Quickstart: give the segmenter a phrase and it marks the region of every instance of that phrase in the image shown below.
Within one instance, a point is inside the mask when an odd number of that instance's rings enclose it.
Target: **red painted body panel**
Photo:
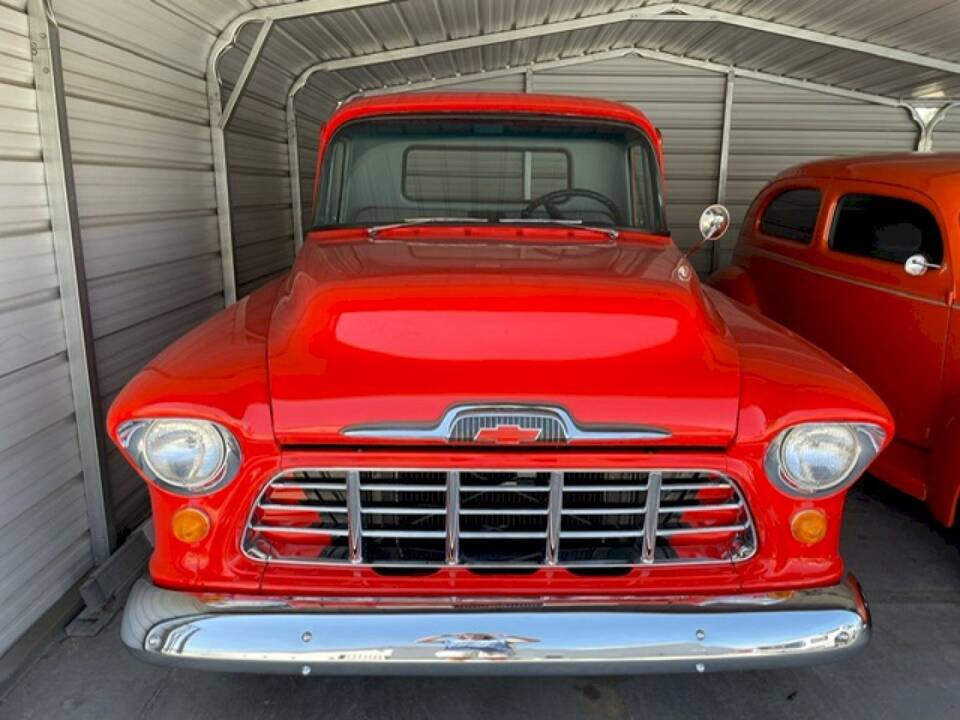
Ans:
[[[745,218],[733,265],[711,279],[711,283],[736,299],[753,306],[819,345],[864,378],[891,408],[897,424],[896,442],[875,463],[872,471],[887,482],[927,502],[938,519],[949,525],[953,522],[960,485],[960,458],[950,451],[958,442],[955,428],[960,390],[960,357],[957,318],[957,275],[953,267],[960,254],[960,154],[922,155],[909,154],[820,161],[786,171],[761,192]],[[943,268],[919,277],[908,276],[899,264],[838,253],[828,247],[837,199],[848,193],[868,193],[909,200],[928,208],[939,224],[945,247]],[[767,236],[759,229],[759,218],[769,202],[783,190],[796,187],[818,188],[824,196],[813,240],[808,246]]]
[[[739,372],[736,345],[720,318],[705,306],[696,281],[680,282],[673,274],[681,255],[661,238],[638,235],[611,243],[578,242],[578,230],[525,228],[504,237],[503,231],[472,229],[471,234],[494,233],[497,244],[481,245],[458,229],[408,229],[391,231],[389,240],[328,243],[324,234],[311,234],[279,298],[270,329],[269,366],[276,439],[283,445],[343,442],[342,429],[351,425],[406,422],[436,423],[451,405],[478,401],[560,404],[583,424],[667,426],[674,435],[664,444],[687,446],[725,446],[735,434],[739,397]]]
[[[839,531],[845,492],[819,500],[791,498],[770,484],[761,465],[769,440],[793,422],[832,420],[872,422],[893,432],[886,408],[863,382],[813,346],[696,281],[678,282],[673,273],[680,255],[666,237],[626,234],[614,243],[574,228],[445,228],[394,232],[384,241],[371,241],[359,230],[311,234],[291,273],[220,313],[165,350],[120,393],[107,418],[111,436],[128,419],[180,416],[214,419],[237,435],[244,461],[235,480],[203,497],[182,497],[149,482],[157,538],[150,573],[162,587],[230,593],[380,595],[599,594],[680,594],[792,589],[830,585],[840,580]],[[755,519],[759,549],[752,559],[735,564],[638,567],[621,576],[583,576],[559,567],[506,577],[447,567],[427,577],[384,576],[366,567],[266,565],[241,553],[241,535],[252,505],[265,483],[281,469],[305,466],[551,468],[696,468],[726,472],[738,481]],[[553,449],[355,446],[338,431],[351,422],[435,420],[445,408],[461,401],[533,400],[564,404],[579,421],[665,425],[674,435],[665,442]],[[563,99],[499,96],[482,104],[503,112],[504,103],[545,113],[590,113],[634,123],[657,138],[645,118],[625,106]],[[465,111],[482,103],[473,96],[457,97],[446,105],[436,96],[349,103],[331,122],[332,127],[362,113]],[[173,512],[185,506],[201,507],[212,519],[211,535],[195,545],[182,544],[168,530]],[[822,509],[830,519],[827,539],[810,547],[795,542],[787,526],[794,512],[811,506]]]

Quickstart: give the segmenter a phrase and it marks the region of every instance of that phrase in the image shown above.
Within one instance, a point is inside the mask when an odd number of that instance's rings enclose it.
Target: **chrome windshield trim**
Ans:
[[[364,439],[388,439],[410,441],[433,441],[458,442],[451,439],[452,430],[458,421],[471,416],[487,416],[510,415],[541,419],[551,419],[561,424],[565,435],[565,442],[598,441],[614,442],[621,441],[639,441],[662,440],[671,437],[672,433],[668,429],[652,426],[626,426],[618,427],[596,426],[583,427],[577,424],[567,410],[559,406],[527,404],[494,404],[466,404],[450,407],[437,424],[410,423],[357,425],[347,427],[341,431],[344,436]]]

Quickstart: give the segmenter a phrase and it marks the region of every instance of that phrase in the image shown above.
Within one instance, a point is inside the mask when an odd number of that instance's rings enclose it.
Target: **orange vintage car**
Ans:
[[[956,275],[952,264],[960,252],[960,154],[902,154],[831,159],[806,164],[784,171],[759,194],[746,215],[732,265],[712,277],[711,283],[737,300],[754,307],[828,351],[873,386],[893,412],[896,423],[896,439],[871,467],[873,475],[926,503],[938,521],[949,527],[955,523],[960,487],[960,341]]]

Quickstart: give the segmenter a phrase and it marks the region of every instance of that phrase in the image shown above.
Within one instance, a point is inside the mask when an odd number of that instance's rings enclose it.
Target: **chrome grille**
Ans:
[[[703,471],[375,470],[346,469],[286,471],[268,484],[253,508],[244,540],[244,552],[258,559],[292,562],[361,563],[380,567],[395,566],[541,567],[557,565],[571,568],[693,562],[727,562],[752,556],[757,542],[748,507],[736,483],[719,473]]]

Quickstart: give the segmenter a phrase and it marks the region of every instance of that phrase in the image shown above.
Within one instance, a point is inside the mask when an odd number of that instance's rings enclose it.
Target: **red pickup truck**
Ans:
[[[858,585],[845,571],[838,548],[845,493],[894,433],[886,406],[858,378],[800,338],[699,283],[686,257],[672,242],[664,216],[661,139],[644,114],[620,103],[539,95],[411,94],[351,101],[329,118],[320,141],[314,224],[291,272],[217,315],[172,345],[130,382],[109,411],[109,432],[150,488],[156,536],[150,577],[131,592],[121,629],[124,643],[145,660],[200,668],[295,673],[628,673],[774,667],[840,659],[861,648],[869,638],[869,615]],[[701,219],[706,240],[721,234],[730,217],[714,206]]]

